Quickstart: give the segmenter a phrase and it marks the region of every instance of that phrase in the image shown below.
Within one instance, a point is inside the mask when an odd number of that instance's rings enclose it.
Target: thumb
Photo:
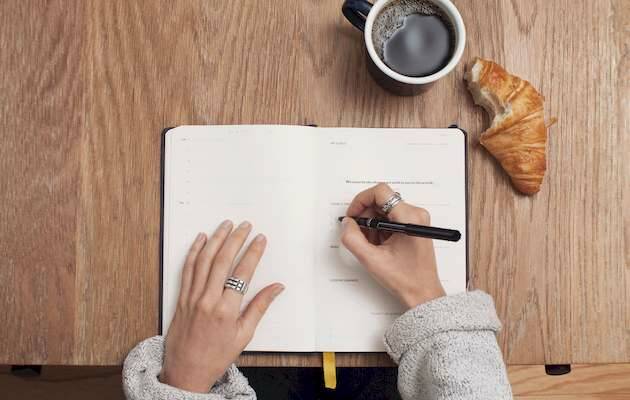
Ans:
[[[259,291],[251,301],[243,312],[240,318],[244,333],[247,338],[247,343],[251,340],[258,324],[275,298],[284,290],[284,285],[277,283],[268,286]]]
[[[377,250],[376,246],[375,246],[369,242],[355,221],[351,218],[345,217],[342,221],[341,243],[364,265],[366,265],[366,260],[371,259],[374,254]]]

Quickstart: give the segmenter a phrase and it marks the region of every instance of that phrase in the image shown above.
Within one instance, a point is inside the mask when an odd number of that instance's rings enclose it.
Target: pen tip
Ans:
[[[345,217],[344,216],[340,216],[339,218],[338,216],[338,221],[341,222]]]

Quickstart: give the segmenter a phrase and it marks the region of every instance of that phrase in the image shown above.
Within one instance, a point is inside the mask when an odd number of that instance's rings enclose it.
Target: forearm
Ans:
[[[399,365],[398,387],[403,399],[508,399],[512,398],[511,391],[501,353],[496,341],[495,333],[501,328],[492,300],[486,293],[475,291],[436,299],[412,309],[399,318],[387,332],[385,340],[388,351],[392,357]]]
[[[155,336],[140,343],[130,352],[125,361],[123,371],[123,386],[126,397],[130,400],[164,400],[168,399],[191,400],[205,400],[236,399],[243,400],[256,399],[255,392],[249,385],[247,380],[234,365],[230,366],[223,377],[216,382],[209,393],[192,393],[161,383],[158,378],[162,368],[164,351],[164,338],[160,336]]]

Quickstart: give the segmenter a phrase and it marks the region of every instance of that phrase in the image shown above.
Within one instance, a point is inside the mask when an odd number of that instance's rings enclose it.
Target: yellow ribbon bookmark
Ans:
[[[324,380],[325,388],[331,389],[335,389],[337,384],[336,379],[336,371],[335,352],[323,352],[323,360]]]

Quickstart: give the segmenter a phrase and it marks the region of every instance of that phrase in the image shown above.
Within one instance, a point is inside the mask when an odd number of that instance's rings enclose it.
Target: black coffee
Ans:
[[[398,0],[390,3],[376,17],[373,28],[373,43],[380,58],[393,70],[403,75],[414,77],[428,76],[442,69],[449,61],[452,56],[455,38],[453,29],[441,9],[428,0]]]
[[[441,19],[434,15],[411,14],[405,17],[404,24],[384,43],[383,60],[392,70],[404,75],[417,77],[430,75],[440,70],[448,63],[451,54],[450,31]]]

